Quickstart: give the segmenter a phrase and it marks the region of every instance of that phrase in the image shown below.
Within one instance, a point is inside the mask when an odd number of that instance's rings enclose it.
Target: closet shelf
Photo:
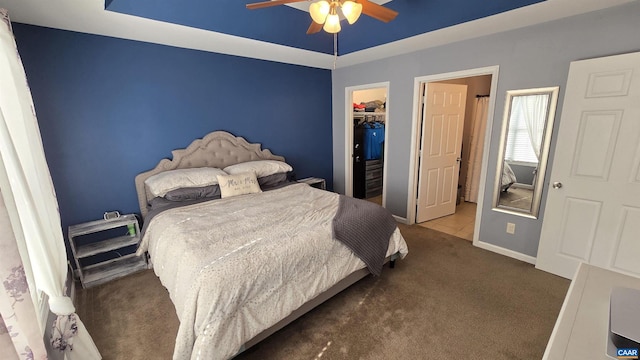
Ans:
[[[386,116],[386,112],[353,112],[354,117],[359,116],[359,117],[372,116],[378,116],[378,117],[382,116]]]

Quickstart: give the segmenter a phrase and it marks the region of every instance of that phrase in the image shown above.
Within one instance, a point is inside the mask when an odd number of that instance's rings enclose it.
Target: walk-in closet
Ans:
[[[354,148],[353,169],[353,197],[367,199],[381,203],[382,201],[384,160],[385,128],[387,114],[386,109],[386,88],[376,88],[353,92],[353,132],[354,136],[353,143]]]

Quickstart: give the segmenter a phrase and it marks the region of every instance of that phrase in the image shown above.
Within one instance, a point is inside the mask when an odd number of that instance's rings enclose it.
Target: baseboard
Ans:
[[[69,296],[72,301],[75,307],[76,301],[75,302],[76,297],[76,283],[75,281],[71,281],[70,287]]]
[[[534,188],[534,186],[529,184],[515,183],[511,186],[514,188],[518,188],[522,189],[533,190]]]
[[[486,250],[490,251],[509,257],[525,262],[535,265],[536,263],[536,258],[528,255],[524,254],[508,249],[491,244],[484,242],[478,240],[478,241],[473,242],[473,245]]]
[[[406,218],[401,217],[394,215],[393,216],[397,222],[399,222],[403,224],[410,225],[408,219]]]
[[[79,275],[76,270],[73,269],[70,262],[68,262],[68,271],[66,283],[66,290],[67,294],[66,295],[70,297],[70,298],[75,307],[76,304],[76,276]]]

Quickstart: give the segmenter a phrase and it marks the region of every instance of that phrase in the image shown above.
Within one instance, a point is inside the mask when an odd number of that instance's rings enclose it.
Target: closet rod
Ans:
[[[486,97],[490,97],[490,94],[486,94],[488,95],[476,95],[476,98]]]

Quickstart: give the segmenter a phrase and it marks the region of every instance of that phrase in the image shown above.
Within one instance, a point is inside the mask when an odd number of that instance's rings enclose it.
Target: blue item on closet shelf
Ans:
[[[384,124],[379,122],[367,122],[363,124],[363,127],[371,129],[377,129],[381,128],[384,129]]]
[[[384,125],[376,122],[370,123],[364,123],[364,136],[363,147],[365,160],[369,160],[380,159],[382,155],[385,132]]]

